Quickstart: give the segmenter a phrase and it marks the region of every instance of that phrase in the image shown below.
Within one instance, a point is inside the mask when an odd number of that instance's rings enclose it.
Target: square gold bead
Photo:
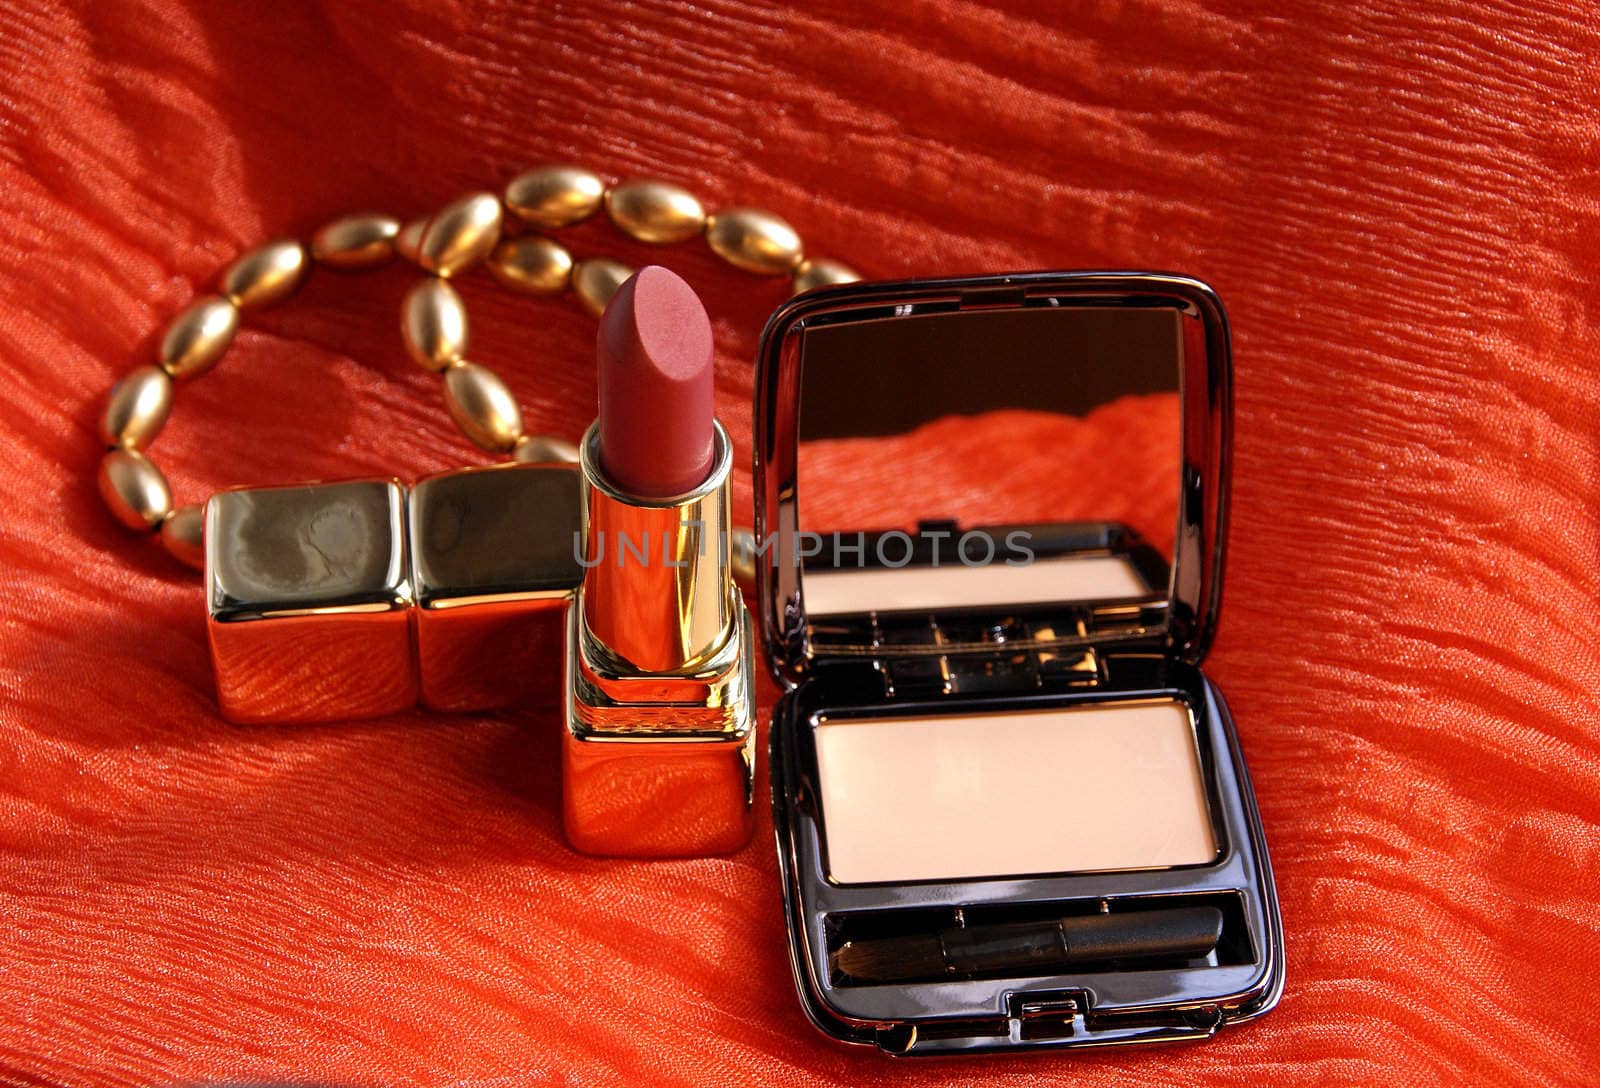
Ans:
[[[225,717],[238,722],[310,722],[377,716],[414,708],[417,692],[402,487],[394,480],[357,481],[222,492],[207,502],[204,538],[209,634],[221,708]]]
[[[563,611],[583,575],[575,543],[581,528],[579,475],[574,465],[510,464],[445,473],[419,481],[411,490],[408,511],[412,589],[415,595],[419,669],[423,704],[434,710],[475,711],[518,706],[547,707],[559,704],[562,688]]]

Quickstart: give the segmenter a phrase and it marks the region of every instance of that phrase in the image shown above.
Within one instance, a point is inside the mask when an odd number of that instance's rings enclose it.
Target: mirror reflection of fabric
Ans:
[[[804,525],[809,532],[824,533],[897,528],[913,530],[919,521],[950,519],[962,524],[1105,520],[1129,525],[1170,561],[1177,514],[1181,420],[1177,392],[1125,395],[1079,417],[1026,409],[1004,409],[973,416],[944,416],[902,435],[800,441],[797,473],[804,486]]]

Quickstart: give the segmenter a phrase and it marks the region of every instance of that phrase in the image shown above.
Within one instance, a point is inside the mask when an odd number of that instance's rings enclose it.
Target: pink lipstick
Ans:
[[[600,411],[579,448],[583,488],[583,579],[568,620],[566,729],[563,740],[564,822],[569,843],[585,852],[618,856],[679,856],[731,852],[749,838],[754,764],[753,662],[749,615],[733,581],[729,550],[731,443],[713,415],[711,325],[699,300],[682,278],[654,265],[641,270],[619,289],[603,316],[597,342]]]
[[[598,336],[599,445],[603,470],[621,489],[639,496],[670,497],[693,490],[705,480],[712,466],[714,432],[711,328],[702,304],[687,283],[666,268],[649,265],[621,286],[603,315]]]

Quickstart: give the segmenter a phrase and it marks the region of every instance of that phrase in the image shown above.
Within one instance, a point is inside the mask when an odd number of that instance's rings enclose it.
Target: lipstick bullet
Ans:
[[[754,757],[753,655],[749,614],[733,581],[729,550],[731,443],[713,415],[712,346],[709,319],[691,288],[671,271],[651,265],[621,286],[602,318],[597,344],[600,414],[579,447],[583,489],[583,583],[570,610],[567,634],[567,714],[563,741],[564,823],[569,843],[583,852],[617,856],[656,857],[724,853],[744,845],[750,834]]]

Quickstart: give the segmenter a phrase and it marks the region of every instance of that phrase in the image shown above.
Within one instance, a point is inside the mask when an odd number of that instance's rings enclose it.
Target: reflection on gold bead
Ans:
[[[101,437],[108,446],[141,449],[154,440],[168,418],[173,402],[173,383],[169,375],[159,367],[151,365],[138,368],[127,374],[112,387],[101,423]]]
[[[406,260],[415,263],[419,263],[419,249],[423,235],[429,223],[429,218],[424,216],[411,220],[402,227],[395,239],[395,252]]]
[[[706,238],[712,250],[735,267],[758,274],[775,275],[789,272],[802,258],[802,245],[798,234],[787,222],[770,212],[750,207],[733,207],[717,212],[706,223]]]
[[[424,269],[446,278],[465,270],[488,255],[499,240],[502,224],[502,208],[498,197],[491,193],[481,192],[468,195],[448,205],[433,216],[423,231],[417,250],[417,261]]]
[[[795,267],[792,277],[793,293],[798,294],[817,287],[857,282],[862,277],[851,268],[837,261],[819,258],[805,260]]]
[[[512,452],[513,459],[521,463],[565,463],[576,464],[579,460],[579,451],[576,445],[558,437],[547,435],[524,435],[518,441]]]
[[[570,252],[551,239],[536,234],[500,242],[488,261],[490,270],[499,282],[512,289],[537,294],[558,293],[569,285],[573,262]]]
[[[173,377],[183,379],[196,376],[210,369],[231,343],[239,322],[239,311],[229,300],[219,296],[205,296],[198,299],[174,319],[163,338],[160,348],[160,365]]]
[[[310,266],[307,250],[295,239],[279,239],[264,244],[240,256],[224,271],[221,282],[222,293],[241,310],[257,309],[277,303],[295,292],[303,281]]]
[[[468,347],[469,327],[464,303],[454,288],[445,280],[427,279],[414,286],[407,294],[402,305],[402,333],[407,352],[416,363],[429,371],[438,372],[463,356]]]
[[[535,227],[551,230],[571,225],[589,217],[600,207],[604,192],[603,180],[590,171],[570,165],[553,164],[540,167],[518,176],[505,189],[505,205],[518,218]]]
[[[586,310],[595,316],[599,316],[621,285],[633,274],[634,270],[619,262],[605,258],[595,258],[577,262],[572,273],[572,285],[575,293]]]
[[[98,478],[99,491],[108,509],[122,524],[133,530],[153,531],[161,525],[171,508],[171,495],[167,482],[159,469],[140,452],[118,448],[106,454],[101,462]]]
[[[204,507],[197,504],[189,504],[172,511],[163,522],[160,528],[161,541],[169,554],[195,569],[204,569],[204,546],[203,541]]]
[[[699,235],[705,225],[705,211],[700,201],[685,189],[667,182],[647,179],[635,179],[621,183],[605,193],[605,205],[609,216],[617,227],[636,240],[661,244],[680,242]]]
[[[336,219],[323,226],[312,237],[311,252],[316,260],[336,269],[357,269],[377,266],[391,259],[395,252],[395,241],[402,227],[395,218],[376,214],[357,214]]]
[[[493,453],[511,452],[522,433],[521,413],[515,399],[500,378],[488,369],[469,362],[452,365],[444,374],[445,399],[448,411],[464,435],[481,449]]]

